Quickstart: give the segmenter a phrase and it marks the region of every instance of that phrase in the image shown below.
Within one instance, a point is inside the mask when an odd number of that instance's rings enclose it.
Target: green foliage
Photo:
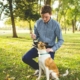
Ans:
[[[20,19],[30,20],[34,20],[34,21],[38,19],[40,16],[37,10],[37,4],[38,4],[37,0],[32,1],[32,0],[31,1],[25,0],[24,1],[20,0],[21,1],[16,0],[16,4],[17,2],[15,11],[16,15],[15,16],[22,18]]]
[[[30,20],[36,21],[38,18],[39,20],[40,14],[34,11],[33,10],[31,6],[31,8],[29,7],[30,8],[25,11],[25,15],[24,19],[26,20],[27,18],[28,22]]]
[[[58,0],[59,2],[59,6],[54,10],[54,14],[52,15],[57,16],[58,19],[56,19],[60,22],[61,26],[65,28],[66,25],[66,28],[72,27],[72,20],[76,20],[74,22],[75,25],[76,23],[76,22],[80,20],[79,16],[80,18],[80,0]],[[45,3],[44,2],[44,0],[39,0],[41,1],[35,0],[12,0],[12,5],[13,9],[12,13],[13,11],[14,18],[18,17],[22,20],[24,20],[24,19],[28,21],[29,22],[32,20],[33,21],[37,20],[40,16],[40,11],[39,11],[41,7],[41,2]],[[2,6],[0,7],[5,8],[3,10],[6,15],[9,16],[10,16],[10,12],[9,7],[8,1],[4,6],[2,2],[1,4]],[[52,3],[56,2],[54,1],[56,0],[51,0]],[[5,0],[7,1],[9,0]],[[54,15],[55,14],[57,15]]]
[[[34,70],[30,67],[24,63],[22,61],[22,57],[32,46],[32,41],[29,34],[27,33],[18,33],[19,37],[20,38],[14,38],[10,37],[13,35],[7,33],[3,34],[0,33],[0,77],[1,75],[0,80],[4,80],[7,76],[9,76],[11,80],[12,80],[13,77],[14,79],[15,80],[34,80],[38,77],[32,76],[31,76],[34,72]],[[63,34],[64,39],[64,43],[61,48],[57,51],[55,55],[55,59],[54,60],[58,67],[61,75],[62,74],[63,74],[67,68],[69,71],[69,75],[66,77],[60,77],[60,80],[80,80],[80,33],[77,33],[73,34],[68,32],[67,34]],[[41,79],[41,80],[45,80],[44,74],[42,78]],[[37,61],[37,57],[35,60]]]
[[[66,26],[66,28],[73,27],[72,20],[74,20],[74,24],[76,24],[77,21],[79,21],[80,11],[80,0],[57,0],[59,1],[59,4],[58,8],[55,9],[55,12],[57,12],[58,19],[57,19],[60,23],[62,27],[63,25],[64,29]],[[76,27],[77,26],[75,26],[75,27]]]

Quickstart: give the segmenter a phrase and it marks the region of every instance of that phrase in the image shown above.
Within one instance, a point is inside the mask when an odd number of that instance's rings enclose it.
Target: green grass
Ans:
[[[5,34],[1,35],[0,33],[0,80],[4,80],[6,77],[7,76],[9,75],[11,79],[13,76],[15,79],[16,80],[36,80],[37,77],[32,76],[30,77],[27,76],[30,75],[34,73],[34,70],[30,67],[22,62],[22,57],[32,46],[32,41],[29,34],[25,33],[20,33],[18,34],[19,38],[14,38],[10,37],[13,35],[9,34]],[[55,56],[55,60],[54,60],[59,69],[61,75],[62,74],[63,74],[67,68],[69,71],[69,75],[65,77],[60,77],[60,80],[80,80],[80,33],[69,33],[67,34],[63,34],[64,39],[64,43],[60,49],[56,52]],[[45,79],[44,75],[41,79],[41,80],[45,80]],[[37,60],[36,58],[35,60]]]

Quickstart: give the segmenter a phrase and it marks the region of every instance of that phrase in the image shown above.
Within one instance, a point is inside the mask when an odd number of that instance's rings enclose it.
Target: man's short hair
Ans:
[[[52,12],[52,8],[48,5],[44,5],[46,6],[43,6],[41,10],[41,14],[47,13],[51,14]]]

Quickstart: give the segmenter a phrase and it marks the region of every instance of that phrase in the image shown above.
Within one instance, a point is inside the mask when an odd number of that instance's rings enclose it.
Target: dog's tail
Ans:
[[[64,77],[68,75],[69,73],[68,68],[65,73],[60,75],[60,76]]]

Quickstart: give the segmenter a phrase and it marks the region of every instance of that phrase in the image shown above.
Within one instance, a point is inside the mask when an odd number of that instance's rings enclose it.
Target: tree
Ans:
[[[3,3],[0,1],[0,18],[1,20],[1,16],[4,9]]]
[[[3,0],[0,4],[2,5],[0,6],[2,9],[0,15],[1,17],[1,14],[4,10],[4,14],[9,17],[10,16],[11,17],[12,27],[13,33],[13,37],[17,38],[18,37],[16,31],[15,22],[14,21],[13,8],[12,1],[14,0],[7,0],[5,5]]]
[[[59,4],[58,8],[55,9],[55,10],[57,14],[57,20],[59,21],[63,28],[65,28],[65,32],[66,34],[66,29],[70,27],[72,27],[73,34],[75,32],[76,24],[77,20],[78,21],[80,14],[80,0],[58,0]]]
[[[17,17],[21,18],[19,19],[27,20],[29,23],[29,28],[31,31],[31,20],[35,21],[36,20],[40,17],[39,11],[36,10],[38,10],[37,6],[38,7],[37,3],[38,5],[38,1],[36,0],[32,1],[34,0],[25,0],[23,1],[19,0],[21,1],[16,0],[17,5],[16,8],[15,12]],[[19,15],[19,13],[20,13],[20,14]]]
[[[77,1],[73,0],[70,0],[69,2],[69,6],[68,15],[67,15],[70,22],[71,22],[72,28],[72,32],[74,33],[76,29],[76,22],[77,22],[79,18],[77,17],[80,17],[80,0],[75,0]]]
[[[16,29],[14,19],[13,11],[12,0],[8,0],[10,13],[12,24],[13,33],[13,37],[16,38],[18,37],[16,31]]]

